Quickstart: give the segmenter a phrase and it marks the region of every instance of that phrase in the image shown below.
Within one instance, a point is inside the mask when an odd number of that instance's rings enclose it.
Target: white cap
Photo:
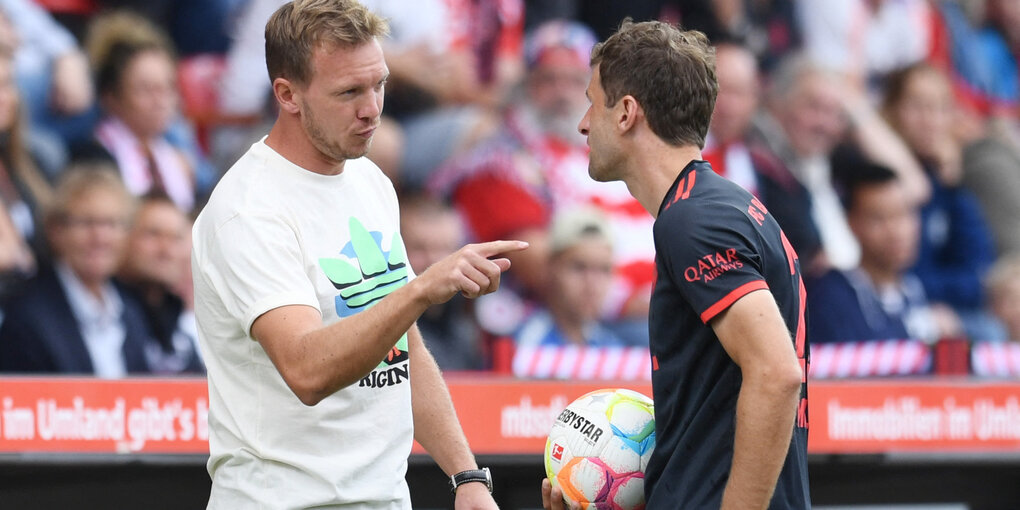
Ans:
[[[611,242],[610,228],[605,216],[599,209],[591,206],[582,206],[562,210],[554,216],[549,232],[549,247],[551,253],[559,253],[576,245],[583,239],[589,237],[598,237],[603,239],[607,242]]]

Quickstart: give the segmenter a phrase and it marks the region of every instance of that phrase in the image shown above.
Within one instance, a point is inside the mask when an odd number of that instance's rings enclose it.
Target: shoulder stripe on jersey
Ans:
[[[697,175],[696,171],[692,170],[689,174],[684,183],[684,188],[683,193],[680,197],[680,199],[685,200],[690,197],[691,192],[695,184]]]
[[[672,205],[678,201],[689,198],[692,189],[696,180],[696,172],[691,171],[688,175],[681,179],[677,185],[674,197],[671,201],[668,202],[663,210],[667,210]]]
[[[749,293],[758,290],[765,290],[770,289],[764,280],[756,280],[742,285],[733,290],[703,312],[700,317],[702,321],[706,324],[717,315],[726,309],[739,299]]]

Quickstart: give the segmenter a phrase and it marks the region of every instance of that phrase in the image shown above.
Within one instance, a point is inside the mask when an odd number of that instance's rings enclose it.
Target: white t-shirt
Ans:
[[[259,315],[283,305],[305,305],[317,308],[328,325],[363,310],[413,278],[400,236],[397,200],[391,182],[367,159],[348,160],[341,175],[325,176],[298,167],[267,146],[263,140],[256,143],[223,177],[195,224],[193,257],[196,309],[200,346],[208,369],[210,454],[208,468],[213,481],[209,509],[290,509],[305,508],[410,509],[410,499],[404,478],[413,435],[406,334],[397,344],[401,353],[382,363],[367,377],[308,408],[293,394],[260,345],[250,335],[250,326]]]

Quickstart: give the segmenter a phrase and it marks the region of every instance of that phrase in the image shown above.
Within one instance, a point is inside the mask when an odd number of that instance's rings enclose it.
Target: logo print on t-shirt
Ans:
[[[407,257],[400,233],[395,231],[389,243],[389,251],[384,251],[382,242],[383,234],[375,231],[369,232],[356,217],[351,217],[348,222],[351,239],[341,251],[342,258],[319,258],[319,264],[325,274],[339,292],[335,299],[336,312],[341,318],[351,316],[374,305],[387,295],[405,284],[408,280]],[[405,333],[377,368],[384,368],[407,360],[407,337]]]

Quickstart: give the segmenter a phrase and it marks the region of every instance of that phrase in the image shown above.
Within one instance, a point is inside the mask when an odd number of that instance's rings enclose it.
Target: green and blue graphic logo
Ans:
[[[319,258],[319,264],[325,274],[339,292],[335,299],[336,312],[341,318],[351,316],[374,305],[390,293],[408,282],[408,265],[405,248],[399,233],[395,232],[390,240],[388,253],[382,249],[383,233],[375,231],[369,232],[356,217],[351,217],[348,222],[351,239],[340,252],[343,258]],[[407,359],[407,337],[405,332],[385,361],[379,364],[379,369]]]

